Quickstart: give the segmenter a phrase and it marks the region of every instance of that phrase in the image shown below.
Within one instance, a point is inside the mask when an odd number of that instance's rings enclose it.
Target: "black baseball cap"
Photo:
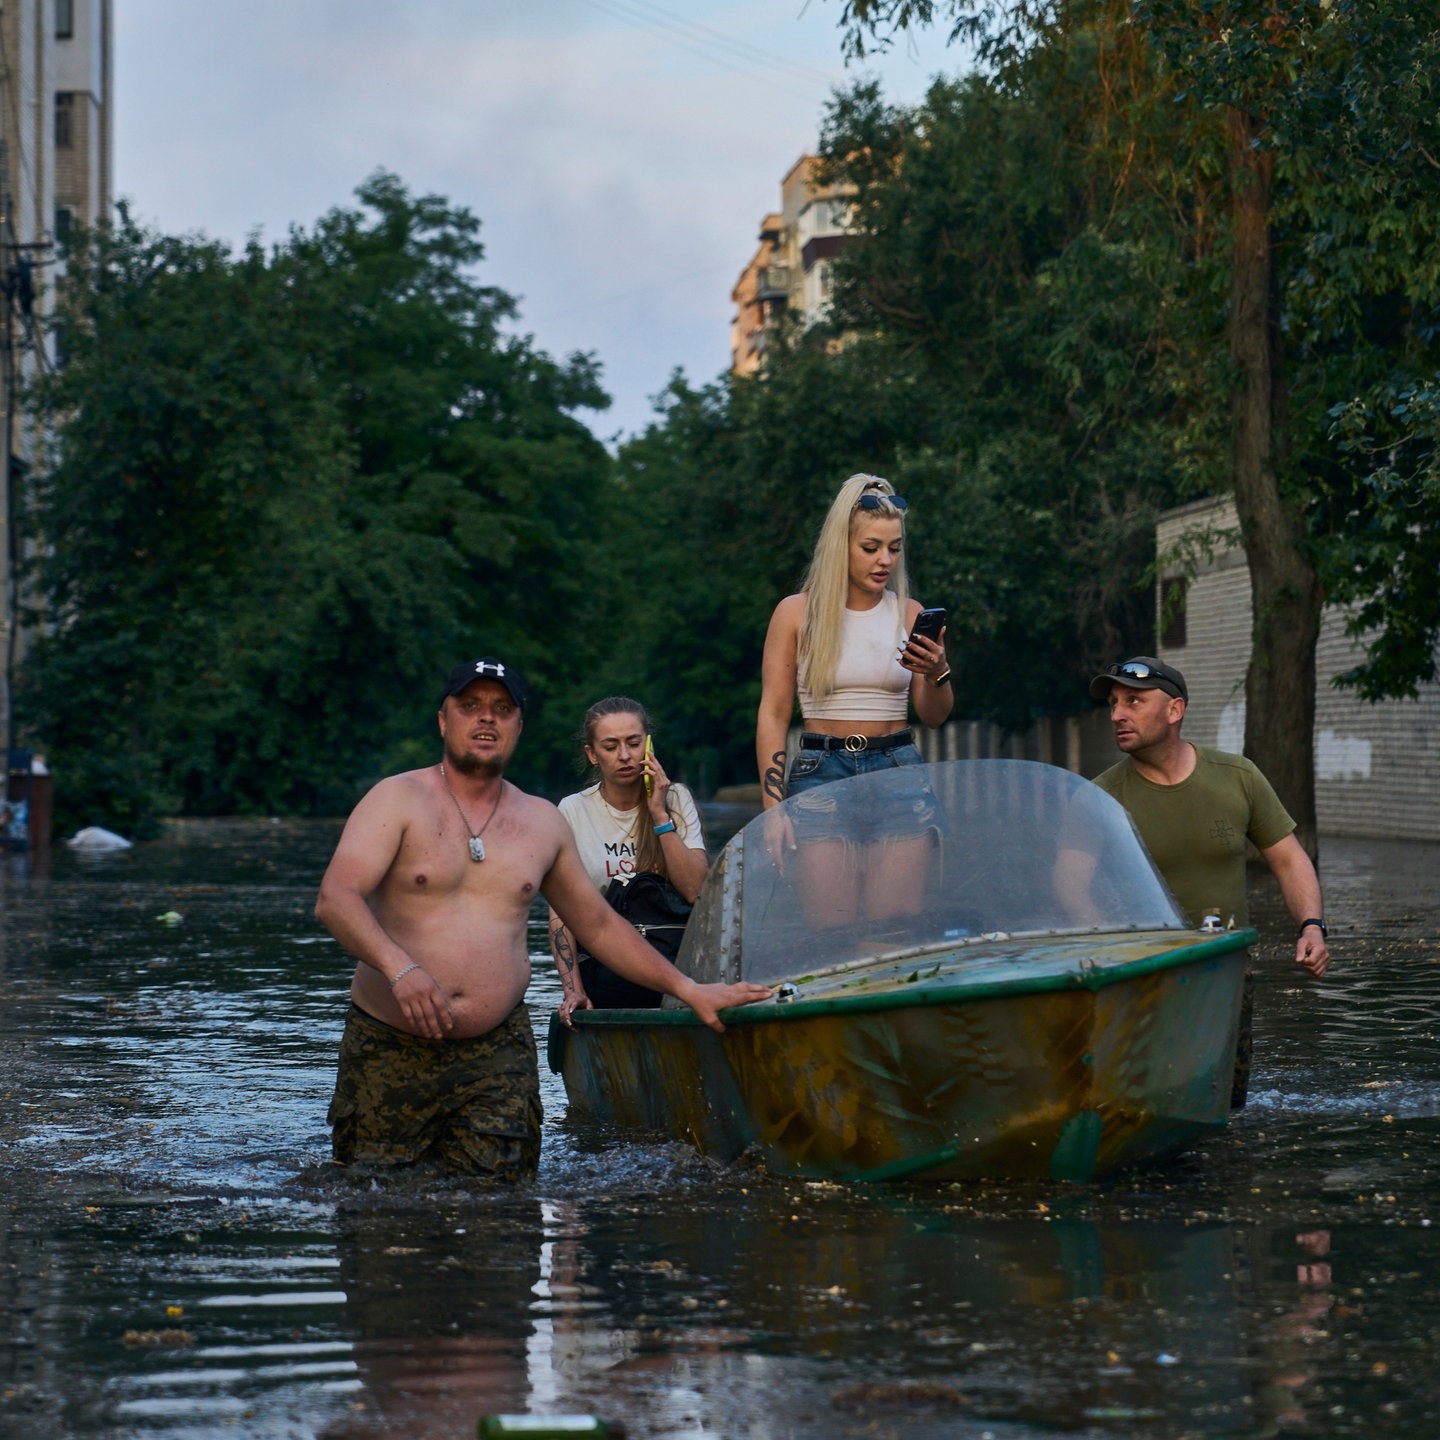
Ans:
[[[511,666],[493,657],[485,657],[460,664],[453,668],[440,698],[441,708],[446,698],[456,695],[472,682],[478,679],[493,680],[504,687],[520,709],[524,710],[526,693],[523,680],[518,671]]]
[[[1119,684],[1136,689],[1159,689],[1173,697],[1188,701],[1188,693],[1185,680],[1180,671],[1153,657],[1138,656],[1112,665],[1103,673],[1094,677],[1089,684],[1089,695],[1098,700],[1108,700],[1113,684]]]

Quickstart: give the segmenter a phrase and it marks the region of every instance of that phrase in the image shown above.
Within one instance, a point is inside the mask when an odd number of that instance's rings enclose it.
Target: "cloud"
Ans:
[[[522,297],[522,324],[548,352],[598,352],[617,403],[596,430],[637,429],[676,364],[706,382],[728,364],[729,290],[753,249],[758,220],[778,203],[778,180],[814,141],[827,94],[826,75],[843,84],[835,9],[812,4],[795,17],[768,0],[473,0],[211,0],[199,20],[192,0],[129,0],[117,9],[117,187],[142,217],[168,231],[201,231],[237,242],[257,227],[272,239],[352,199],[355,186],[380,166],[393,171],[413,190],[442,194],[480,217],[487,256],[484,280]],[[912,67],[911,93],[923,90],[923,71],[902,55],[895,63]]]

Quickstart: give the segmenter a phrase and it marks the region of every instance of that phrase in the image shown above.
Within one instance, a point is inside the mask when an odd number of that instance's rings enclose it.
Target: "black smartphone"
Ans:
[[[947,619],[947,610],[942,607],[924,609],[916,616],[911,632],[912,637],[918,635],[932,640],[938,641]]]

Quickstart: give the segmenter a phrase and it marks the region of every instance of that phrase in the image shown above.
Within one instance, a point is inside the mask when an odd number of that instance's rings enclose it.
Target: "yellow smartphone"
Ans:
[[[647,769],[643,774],[644,788],[647,796],[653,795],[654,784],[651,775]],[[647,734],[644,749],[644,757],[647,762],[653,755],[653,741],[651,736]]]

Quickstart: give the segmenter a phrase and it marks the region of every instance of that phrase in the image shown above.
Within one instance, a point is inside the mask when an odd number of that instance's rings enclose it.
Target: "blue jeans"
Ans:
[[[835,799],[824,794],[825,785],[855,776],[917,766],[912,782],[897,793],[895,803],[863,825],[863,835],[850,826],[852,839],[876,840],[921,834],[935,827],[936,801],[924,772],[924,758],[913,742],[887,750],[801,749],[792,761],[787,778],[787,800],[800,796],[789,808],[796,839],[822,839],[834,834]]]

